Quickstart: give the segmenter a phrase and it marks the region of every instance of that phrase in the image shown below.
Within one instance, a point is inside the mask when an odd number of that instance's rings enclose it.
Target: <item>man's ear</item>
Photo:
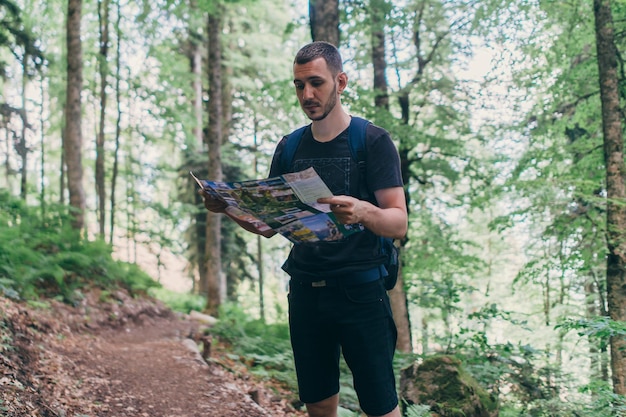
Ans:
[[[348,77],[346,73],[344,72],[340,72],[337,76],[337,84],[338,84],[337,89],[337,93],[340,95],[347,86],[348,81]]]

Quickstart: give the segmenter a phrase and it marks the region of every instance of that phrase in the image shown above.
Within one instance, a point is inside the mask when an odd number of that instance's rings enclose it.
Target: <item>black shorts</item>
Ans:
[[[393,320],[388,296],[381,279],[367,283],[348,286],[313,287],[291,279],[289,301],[289,316],[291,339],[299,388],[300,399],[305,403],[319,402],[339,392],[339,356],[341,351],[353,374],[354,386],[362,411],[370,415],[383,415],[393,410],[398,404],[393,365],[397,331]]]

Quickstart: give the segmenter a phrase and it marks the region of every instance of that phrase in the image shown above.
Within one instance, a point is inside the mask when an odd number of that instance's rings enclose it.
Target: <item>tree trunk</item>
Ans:
[[[413,351],[411,326],[408,308],[408,303],[406,293],[404,287],[404,283],[402,275],[402,268],[400,264],[398,279],[395,287],[389,293],[394,320],[397,328],[398,335],[396,347],[399,351],[409,353]]]
[[[622,128],[621,124],[617,64],[617,52],[615,46],[611,7],[609,0],[594,0],[594,9],[602,114],[607,195],[607,222],[606,226],[608,255],[606,277],[608,310],[611,320],[618,322],[626,322],[626,207],[623,202],[626,195]],[[614,335],[610,339],[612,380],[615,394],[626,395],[626,338],[622,335]]]
[[[209,153],[208,170],[208,177],[216,181],[222,181],[221,152],[221,147],[223,136],[222,126],[223,118],[222,100],[221,57],[221,16],[219,11],[209,14],[208,23],[208,32],[209,52],[208,67],[209,89],[209,119],[207,141]],[[207,269],[206,283],[203,288],[201,283],[201,288],[206,290],[207,300],[206,313],[216,316],[222,301],[224,287],[222,282],[221,263],[221,214],[208,212],[206,224],[206,244],[205,261]]]
[[[105,232],[105,211],[106,199],[105,176],[105,154],[104,149],[105,137],[104,133],[107,97],[106,88],[107,90],[109,32],[109,0],[98,0],[99,41],[99,47],[98,66],[100,78],[100,93],[99,97],[100,101],[99,127],[96,142],[95,178],[96,192],[98,200],[98,214],[99,236],[104,239]]]
[[[591,320],[598,316],[597,301],[597,294],[594,277],[589,277],[585,282],[584,286],[586,310],[586,319]],[[599,380],[601,377],[601,353],[597,341],[593,338],[589,337],[587,342],[588,342],[589,349],[590,369],[589,375],[594,380]]]
[[[3,172],[6,183],[5,184],[6,188],[9,189],[10,179],[10,171],[11,173],[10,164],[10,135],[8,125],[9,127],[9,121],[7,116],[2,115],[0,118],[0,130],[4,131],[3,139],[4,139],[3,149],[4,153],[3,168]],[[6,97],[7,83],[3,83],[2,90],[0,93],[2,97]]]
[[[28,154],[29,150],[26,141],[26,134],[28,126],[26,107],[26,92],[28,75],[27,74],[28,69],[27,64],[28,58],[26,54],[23,59],[22,72],[22,92],[21,90],[22,107],[20,112],[21,120],[21,132],[19,141],[16,145],[16,150],[21,159],[20,178],[20,195],[23,200],[26,200],[27,194]]]
[[[66,123],[63,147],[64,147],[65,162],[67,169],[67,178],[69,194],[69,200],[72,211],[73,220],[72,225],[74,229],[81,230],[84,226],[85,198],[83,186],[82,145],[81,117],[82,67],[81,18],[82,0],[68,0],[67,33],[67,84],[65,118]]]
[[[372,34],[371,32],[372,48],[372,58],[374,73],[375,107],[389,110],[389,104],[388,85],[386,75],[387,62],[386,61],[385,26],[386,16],[385,11],[387,7],[385,0],[372,0],[371,4]]]
[[[206,152],[206,144],[203,117],[204,113],[203,98],[204,93],[202,80],[203,76],[202,66],[203,62],[203,33],[201,29],[205,22],[196,0],[189,0],[190,16],[188,23],[188,48],[187,55],[192,76],[193,110],[195,122],[192,128],[192,134],[195,141],[189,145],[199,152]],[[195,248],[197,258],[197,280],[195,276],[192,281],[192,292],[207,294],[207,266],[204,260],[206,249],[206,220],[209,212],[203,209],[194,214]],[[202,199],[201,195],[195,195],[195,202],[196,206],[202,206]],[[195,182],[191,185],[195,188]]]
[[[116,200],[116,186],[119,170],[119,153],[120,147],[121,125],[122,110],[121,109],[121,93],[120,89],[121,75],[121,29],[120,25],[121,21],[121,8],[120,1],[118,0],[116,4],[117,17],[115,26],[116,38],[116,54],[115,58],[116,62],[115,77],[115,96],[117,112],[115,131],[115,146],[113,156],[113,164],[111,178],[110,213],[110,219],[109,242],[113,245],[114,235],[115,214]]]
[[[45,198],[46,182],[45,169],[46,153],[45,140],[46,136],[45,131],[45,106],[44,97],[46,97],[46,90],[43,75],[40,84],[40,94],[41,100],[39,109],[40,127],[40,199],[40,203],[42,214],[42,218],[44,218],[46,213],[46,202]]]
[[[339,4],[338,0],[309,0],[309,8],[311,35],[313,41],[326,41],[338,47],[340,39],[339,22]]]
[[[265,322],[265,303],[264,294],[265,278],[264,273],[263,250],[263,238],[259,235],[257,235],[257,246],[256,261],[259,286],[259,298],[260,318],[262,322]],[[259,152],[258,143],[258,127],[259,123],[255,114],[254,123],[254,169],[255,177],[258,178],[259,171],[258,164],[259,166],[258,156]]]
[[[5,155],[4,162],[4,170],[3,170],[5,178],[6,183],[6,187],[9,188],[11,172],[10,165],[10,143],[11,141],[10,136],[10,132],[7,124],[3,121],[2,127],[5,132],[4,139],[5,143],[4,150]]]
[[[59,201],[58,201],[60,205],[65,205],[65,199],[66,183],[67,175],[65,149],[64,150],[65,144],[66,130],[64,126],[61,132],[61,139],[62,146],[60,158],[61,158],[59,168],[60,179],[59,184]]]
[[[230,143],[230,134],[232,129],[233,113],[233,99],[238,95],[231,81],[235,77],[234,67],[223,61],[221,63],[222,107],[222,144]],[[234,300],[237,298],[237,286],[242,277],[232,270],[227,271],[229,272],[224,272],[222,281],[223,287],[222,293],[223,299]],[[234,37],[230,37],[230,42],[226,47],[229,50],[234,50],[238,48],[237,41]],[[228,21],[231,26],[227,29],[227,33],[233,33],[237,30],[233,25],[232,19]],[[226,46],[222,42],[221,49]]]
[[[385,30],[386,14],[388,7],[385,0],[372,0],[371,7],[372,12],[371,15],[372,22],[371,31],[372,53],[372,60],[374,76],[375,104],[376,108],[387,111],[389,106],[388,87],[386,75],[386,69],[387,65],[386,58]],[[408,303],[402,277],[402,269],[400,266],[398,281],[394,289],[389,292],[391,302],[392,310],[398,333],[396,348],[403,352],[412,352],[412,344],[411,329],[408,308]]]
[[[195,119],[195,123],[192,130],[196,143],[197,149],[202,149],[204,142],[202,129],[203,127],[203,97],[202,74],[202,36],[197,33],[196,26],[190,21],[189,40],[189,53],[190,67],[193,77],[192,85],[193,95],[193,108]],[[191,0],[190,5],[191,15],[196,16],[200,15],[198,8],[197,1]],[[194,18],[193,22],[197,21]]]

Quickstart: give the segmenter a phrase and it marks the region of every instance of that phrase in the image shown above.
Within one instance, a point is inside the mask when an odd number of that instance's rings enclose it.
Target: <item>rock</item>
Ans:
[[[415,363],[401,370],[400,381],[400,396],[408,404],[423,404],[431,407],[431,416],[436,417],[497,417],[499,414],[497,401],[483,388],[479,386],[478,382],[463,369],[461,361],[453,356],[439,355],[425,359],[421,364]],[[403,414],[406,415],[406,405],[403,405]]]
[[[211,327],[215,325],[218,321],[218,319],[212,316],[204,314],[194,310],[192,310],[189,314],[189,319]]]
[[[197,345],[195,341],[191,339],[187,338],[182,341],[182,344],[194,354],[195,360],[204,365],[206,365],[207,364],[200,351],[199,350]]]

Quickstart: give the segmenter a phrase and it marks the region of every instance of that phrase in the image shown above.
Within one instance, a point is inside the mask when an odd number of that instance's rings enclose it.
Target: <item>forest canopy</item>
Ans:
[[[67,211],[58,217],[71,226],[58,229],[93,242],[106,243],[116,258],[150,269],[155,281],[182,283],[184,290],[206,297],[205,311],[216,315],[225,302],[238,302],[250,315],[271,322],[285,322],[286,274],[280,269],[290,244],[279,236],[262,240],[205,209],[189,171],[202,178],[227,181],[267,177],[275,145],[284,135],[307,123],[294,94],[291,70],[295,51],[314,38],[334,41],[340,49],[349,83],[342,100],[352,114],[368,118],[388,130],[399,150],[410,216],[408,235],[401,242],[401,277],[391,296],[400,336],[397,350],[423,356],[446,352],[460,355],[478,380],[505,404],[511,415],[572,415],[572,409],[599,416],[623,410],[626,391],[626,361],[619,352],[626,347],[626,297],[621,289],[626,278],[626,194],[623,149],[626,34],[626,5],[619,1],[532,2],[407,0],[338,1],[332,11],[298,0],[123,1],[123,0],[0,1],[0,195],[4,201],[20,200],[45,226],[50,210]],[[0,291],[15,296],[20,281],[6,263],[0,266]],[[22,217],[0,213],[0,231],[17,227]]]

